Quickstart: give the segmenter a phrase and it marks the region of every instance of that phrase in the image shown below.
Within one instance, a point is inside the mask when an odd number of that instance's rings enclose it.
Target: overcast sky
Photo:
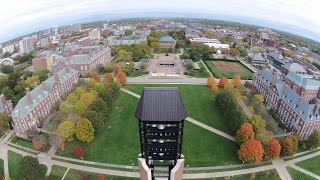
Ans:
[[[142,13],[155,11],[160,12],[171,12],[184,14],[193,13],[201,13],[212,14],[212,19],[226,19],[240,21],[246,23],[248,18],[256,19],[255,24],[269,26],[271,23],[274,27],[301,35],[320,41],[320,0],[286,0],[155,0],[62,0],[1,0],[0,13],[0,42],[8,40],[17,36],[47,28],[54,25],[59,25],[88,20],[92,20],[92,17],[105,14],[111,14],[132,13],[132,17],[136,12],[148,17],[148,13],[144,14]],[[229,16],[236,17],[230,19]]]

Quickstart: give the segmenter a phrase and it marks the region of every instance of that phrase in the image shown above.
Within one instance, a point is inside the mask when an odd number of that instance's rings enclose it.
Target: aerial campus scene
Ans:
[[[4,0],[0,8],[0,138],[0,180],[177,180],[188,179],[221,180],[305,180],[320,179],[320,23],[319,1],[313,0],[303,2],[296,0],[234,0],[220,1],[214,0],[138,1],[120,0],[116,1],[104,0],[42,0],[36,1]]]

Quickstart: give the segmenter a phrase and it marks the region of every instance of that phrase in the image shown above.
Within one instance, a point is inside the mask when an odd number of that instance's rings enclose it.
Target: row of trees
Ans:
[[[152,53],[152,50],[150,46],[145,42],[142,42],[138,44],[126,45],[113,46],[112,49],[112,51],[113,55],[117,56],[116,61],[119,62],[139,61],[142,58],[150,58]]]
[[[190,45],[184,52],[180,57],[182,59],[192,59],[193,61],[206,60],[211,58],[212,57],[213,49],[208,46],[204,45]]]

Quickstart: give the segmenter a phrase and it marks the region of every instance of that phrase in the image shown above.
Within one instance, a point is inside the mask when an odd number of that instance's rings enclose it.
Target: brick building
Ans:
[[[160,48],[166,49],[170,48],[174,49],[176,45],[176,40],[175,40],[170,36],[166,35],[166,36],[161,37],[158,42],[160,46]]]
[[[97,47],[92,51],[88,54],[85,53],[77,55],[73,55],[66,57],[59,58],[55,58],[52,65],[52,72],[55,73],[59,71],[63,68],[67,66],[72,68],[78,71],[83,75],[88,72],[92,72],[93,71],[97,72],[99,68],[99,67],[104,65],[108,62],[111,61],[111,48],[107,47],[99,46],[101,47]]]
[[[301,74],[291,72],[284,78],[278,74],[274,71],[270,70],[262,70],[255,73],[252,81],[254,86],[256,87],[259,93],[265,97],[266,106],[279,116],[280,120],[288,126],[295,133],[299,134],[300,138],[303,139],[307,138],[314,130],[320,129],[320,104],[319,100],[320,96],[320,81],[309,76]],[[311,98],[315,100],[315,102],[310,102]]]
[[[15,130],[21,133],[25,133],[29,129],[36,127],[40,124],[38,120],[41,116],[44,118],[50,116],[52,106],[59,102],[62,96],[65,96],[73,90],[75,85],[78,81],[79,76],[79,72],[71,68],[67,67],[58,72],[31,91],[27,89],[27,93],[18,103],[14,109],[11,114],[13,121],[13,126]]]

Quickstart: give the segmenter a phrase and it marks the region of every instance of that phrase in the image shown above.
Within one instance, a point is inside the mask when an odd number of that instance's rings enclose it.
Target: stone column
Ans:
[[[138,158],[139,169],[140,175],[140,179],[143,180],[152,180],[152,177],[150,168],[147,166],[146,161],[144,158]]]

